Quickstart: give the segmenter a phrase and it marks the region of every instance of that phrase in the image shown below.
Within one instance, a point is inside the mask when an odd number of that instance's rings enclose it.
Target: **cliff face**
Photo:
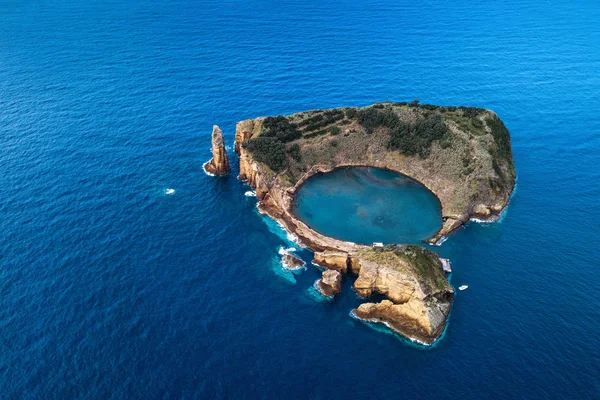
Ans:
[[[331,283],[334,277],[341,280],[341,273],[352,273],[358,275],[353,287],[358,295],[367,299],[377,293],[387,298],[379,303],[369,302],[362,304],[352,312],[354,316],[367,321],[384,323],[393,330],[402,335],[425,344],[432,344],[442,333],[453,302],[454,291],[445,277],[441,261],[437,255],[423,247],[412,245],[398,245],[376,249],[365,247],[358,251],[349,253],[327,251],[315,253],[314,262],[326,269],[321,280],[317,284],[322,293],[329,296],[339,292],[340,287]]]
[[[322,278],[317,281],[317,286],[323,295],[330,297],[334,296],[341,291],[341,283],[342,277],[341,273],[336,270],[325,270],[322,274]]]
[[[205,171],[211,174],[218,175],[224,175],[230,172],[230,167],[224,143],[223,134],[220,128],[214,124],[212,134],[212,150],[213,158],[207,163],[204,166]]]
[[[353,287],[360,296],[367,298],[376,292],[388,298],[379,303],[364,303],[352,312],[355,316],[368,321],[383,322],[396,331],[410,338],[429,345],[440,336],[444,329],[446,320],[450,311],[454,292],[443,274],[441,262],[435,254],[417,246],[400,246],[377,250],[368,250],[358,255],[358,277]]]

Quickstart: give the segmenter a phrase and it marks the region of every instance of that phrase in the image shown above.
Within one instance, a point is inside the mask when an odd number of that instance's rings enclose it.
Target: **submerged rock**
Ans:
[[[325,270],[322,274],[322,278],[317,281],[317,286],[323,295],[331,297],[337,294],[341,291],[341,285],[342,275],[339,271],[335,270]]]
[[[205,171],[211,174],[218,175],[224,175],[230,172],[230,167],[224,143],[223,134],[220,128],[214,124],[212,134],[212,150],[213,158],[207,163],[204,166]]]

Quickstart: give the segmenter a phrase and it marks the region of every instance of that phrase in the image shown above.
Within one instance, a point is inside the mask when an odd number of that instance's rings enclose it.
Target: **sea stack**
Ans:
[[[205,172],[216,175],[224,175],[230,172],[230,167],[224,143],[222,130],[216,125],[214,124],[212,134],[212,150],[213,158],[204,165]]]
[[[317,281],[317,285],[322,294],[326,296],[331,297],[335,295],[341,291],[341,282],[342,276],[340,272],[336,270],[325,270],[322,274],[322,278]]]

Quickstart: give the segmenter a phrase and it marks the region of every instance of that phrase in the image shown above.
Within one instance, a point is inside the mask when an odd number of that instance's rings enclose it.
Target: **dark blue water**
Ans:
[[[251,1],[8,1],[0,1],[0,392],[4,398],[336,398],[393,397],[450,399],[513,398],[600,398],[600,276],[598,269],[600,174],[600,4],[595,1],[555,2],[543,1],[389,2]],[[204,175],[201,166],[210,156],[211,124],[219,124],[232,144],[235,121],[251,117],[344,105],[362,105],[385,100],[411,101],[416,98],[429,103],[486,107],[497,111],[511,131],[519,184],[503,221],[492,226],[471,224],[449,239],[438,251],[453,261],[453,285],[469,284],[469,290],[457,293],[447,333],[437,347],[424,352],[352,319],[348,313],[358,302],[346,281],[344,293],[333,303],[316,302],[308,291],[319,273],[311,268],[289,280],[279,273],[277,248],[288,244],[275,225],[267,225],[234,175],[219,180]]]
[[[442,222],[440,201],[425,186],[405,176],[389,171],[373,168],[355,167],[335,170],[329,173],[318,175],[310,179],[301,187],[296,196],[296,215],[315,230],[328,236],[357,243],[370,244],[374,242],[381,242],[385,244],[404,243],[418,243],[432,236],[440,229]]]

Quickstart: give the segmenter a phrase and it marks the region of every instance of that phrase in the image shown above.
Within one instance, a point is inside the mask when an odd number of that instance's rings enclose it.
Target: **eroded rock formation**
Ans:
[[[208,162],[204,166],[205,171],[214,175],[224,175],[230,172],[230,167],[224,143],[223,134],[220,128],[214,124],[212,134],[212,150],[213,158]]]
[[[294,255],[289,253],[290,252],[285,252],[282,256],[282,262],[284,267],[290,270],[297,270],[302,268],[306,264],[301,259]]]
[[[356,257],[360,266],[359,275],[354,284],[354,289],[360,296],[368,298],[376,292],[388,298],[379,303],[365,303],[352,311],[355,316],[368,321],[381,322],[405,336],[423,343],[429,344],[436,340],[443,331],[451,306],[454,292],[444,276],[442,263],[434,253],[417,246],[397,246],[365,251]]]
[[[322,274],[322,278],[317,281],[317,286],[323,295],[330,297],[334,296],[341,291],[341,285],[342,275],[339,271],[331,269],[326,269]]]

